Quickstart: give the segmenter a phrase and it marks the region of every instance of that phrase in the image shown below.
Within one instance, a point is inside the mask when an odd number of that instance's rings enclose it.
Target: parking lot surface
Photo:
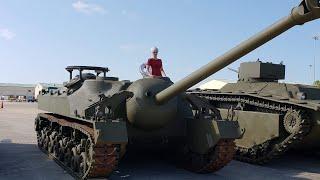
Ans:
[[[167,159],[155,154],[148,153],[141,155],[130,154],[120,163],[119,168],[109,179],[144,179],[148,180],[159,179],[242,179],[255,179],[320,179],[320,159],[319,155],[315,155],[298,152],[292,152],[279,159],[275,160],[264,166],[257,166],[236,161],[232,161],[229,165],[217,172],[212,174],[195,174],[178,168]],[[36,136],[34,130],[34,118],[38,112],[36,103],[9,103],[5,102],[4,109],[0,109],[0,179],[14,179],[61,180],[74,179],[62,169],[52,160],[48,159],[46,155],[39,150],[36,145]]]

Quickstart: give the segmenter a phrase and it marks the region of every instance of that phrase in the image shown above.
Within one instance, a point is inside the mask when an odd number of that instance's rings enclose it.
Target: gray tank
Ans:
[[[218,91],[208,90],[191,92],[208,99],[211,104],[219,108],[222,116],[226,118],[231,116],[235,119],[239,120],[241,127],[245,128],[245,133],[242,139],[236,141],[237,150],[236,159],[252,163],[263,164],[292,148],[314,150],[319,149],[320,145],[319,141],[320,133],[320,89],[314,86],[297,84],[280,83],[277,81],[285,78],[285,65],[281,64],[265,63],[259,61],[254,62],[249,62],[241,63],[238,74],[239,78],[237,83],[230,83],[224,86]],[[230,114],[230,109],[236,109],[235,114]]]
[[[301,25],[306,22],[311,21],[320,17],[319,1],[311,0],[303,0],[300,5],[294,8],[289,15],[206,65],[176,83],[171,82],[169,78],[144,78],[133,82],[125,81],[119,81],[117,77],[106,77],[107,68],[84,66],[75,66],[66,68],[70,73],[70,80],[65,87],[53,92],[44,92],[38,98],[39,108],[48,112],[39,114],[35,121],[39,147],[77,178],[98,177],[108,177],[116,167],[128,147],[141,144],[150,146],[171,144],[171,150],[177,151],[177,158],[185,168],[191,171],[199,173],[213,172],[223,167],[233,158],[234,150],[234,139],[240,138],[242,133],[237,121],[222,119],[218,110],[205,99],[192,94],[185,94],[186,90],[221,69],[296,25]],[[79,76],[73,78],[72,74],[74,70],[80,71]],[[95,74],[83,73],[88,70]]]

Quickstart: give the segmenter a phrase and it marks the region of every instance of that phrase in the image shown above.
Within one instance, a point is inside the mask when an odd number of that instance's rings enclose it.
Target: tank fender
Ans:
[[[236,139],[241,138],[243,134],[243,130],[241,130],[238,121],[216,120],[205,120],[193,119],[189,119],[187,125],[187,140],[189,148],[194,152],[201,154],[205,154],[218,143],[219,140],[224,139]]]
[[[240,129],[239,123],[238,121],[220,120],[213,120],[212,123],[214,133],[220,137],[220,139],[241,139],[244,133],[244,129]]]
[[[240,128],[239,123],[236,121],[220,120],[207,120],[201,119],[203,120],[195,119],[189,119],[187,125],[187,140],[189,148],[194,152],[201,154],[205,154],[218,143],[219,140],[224,139],[237,139],[242,137],[243,133],[243,132]]]
[[[219,110],[210,104],[206,99],[190,94],[186,95],[186,99],[190,104],[194,112],[194,116],[191,118],[187,118],[187,142],[189,147],[193,152],[201,154],[205,154],[212,148],[217,144],[220,139],[237,139],[242,137],[243,133],[239,125],[238,121],[222,120]]]
[[[111,120],[99,122],[94,122],[94,133],[95,137],[94,138],[95,142],[104,142],[112,144],[123,144],[128,142],[128,137],[127,132],[126,121],[125,123],[122,119],[118,119],[116,120]]]

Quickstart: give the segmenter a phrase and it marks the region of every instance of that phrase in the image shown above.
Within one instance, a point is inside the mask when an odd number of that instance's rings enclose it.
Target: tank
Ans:
[[[106,77],[108,68],[85,66],[73,66],[65,68],[70,74],[70,80],[64,87],[55,91],[43,92],[38,99],[38,108],[47,112],[38,115],[35,121],[35,129],[37,134],[39,148],[52,157],[63,167],[75,177],[81,179],[92,177],[107,177],[112,173],[125,153],[127,148],[141,145],[148,146],[170,146],[169,151],[177,151],[177,160],[185,169],[198,173],[207,173],[217,171],[232,160],[234,152],[234,140],[241,137],[243,133],[240,128],[238,121],[230,119],[223,119],[216,107],[211,105],[207,99],[194,94],[187,94],[186,90],[233,62],[296,25],[300,25],[320,17],[319,1],[311,0],[305,0],[292,10],[290,14],[261,32],[245,41],[238,46],[177,82],[173,83],[169,78],[143,78],[132,82],[122,81],[115,77]],[[73,70],[79,71],[79,75],[74,77]],[[140,152],[147,149],[140,148]]]
[[[231,121],[221,118],[219,111],[205,100],[194,95],[187,95],[183,92],[160,105],[154,97],[157,93],[173,84],[168,77],[154,78],[148,77],[132,82],[125,80],[121,81],[116,77],[106,77],[109,68],[88,66],[70,66],[65,69],[70,73],[70,79],[61,89],[42,92],[38,97],[38,105],[40,109],[48,112],[38,114],[35,123],[39,148],[46,153],[73,176],[78,179],[98,177],[108,177],[117,166],[127,149],[142,151],[148,151],[156,148],[167,151],[172,157],[176,157],[177,165],[181,166],[188,170],[198,173],[209,173],[220,169],[232,160],[235,150],[234,139],[242,137],[242,132],[237,121]],[[77,76],[72,75],[74,71],[79,71]]]
[[[265,163],[293,148],[296,149],[306,149],[311,150],[319,149],[320,145],[319,141],[320,133],[320,89],[314,86],[297,84],[279,83],[278,81],[285,78],[285,65],[266,62],[257,61],[255,62],[249,62],[241,63],[238,74],[238,82],[227,84],[217,91],[211,90],[195,91],[191,93],[207,98],[210,103],[220,109],[222,117],[232,117],[238,120],[240,124],[245,130],[243,138],[239,140],[236,140],[237,152],[235,157],[239,160],[259,164]],[[230,113],[230,109],[235,109],[234,113]]]

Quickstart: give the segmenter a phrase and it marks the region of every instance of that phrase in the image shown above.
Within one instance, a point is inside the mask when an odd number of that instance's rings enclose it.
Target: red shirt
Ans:
[[[162,67],[162,60],[160,59],[156,59],[158,60],[151,58],[149,59],[148,60],[147,65],[149,65],[150,66],[152,70],[151,74],[155,76],[159,76],[162,77],[161,71]]]

